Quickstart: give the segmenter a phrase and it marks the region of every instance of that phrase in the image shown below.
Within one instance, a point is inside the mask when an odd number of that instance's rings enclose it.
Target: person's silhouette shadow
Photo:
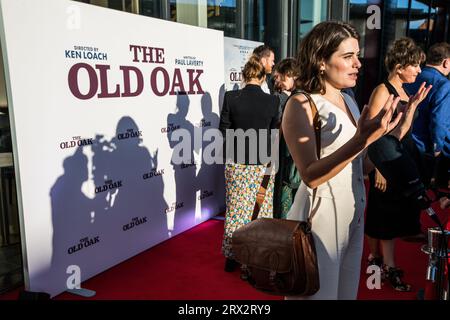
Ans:
[[[220,212],[225,212],[226,207],[225,206],[225,173],[224,175],[225,167],[223,154],[225,151],[224,145],[222,142],[222,160],[221,164],[217,166],[218,174],[217,187],[218,185],[219,194],[217,195],[217,199],[222,199],[220,203],[219,213]],[[224,97],[225,93],[225,86],[224,84],[220,86],[218,99],[219,107],[219,114],[221,113],[223,106]],[[220,124],[220,116],[219,118],[219,122]],[[219,125],[219,124],[218,124],[217,129]],[[223,136],[222,139],[224,138]]]
[[[225,187],[224,174],[223,156],[217,157],[214,150],[210,148],[206,151],[207,147],[215,143],[222,149],[223,143],[220,141],[208,141],[204,137],[206,132],[210,130],[218,130],[219,123],[220,121],[219,116],[212,111],[212,99],[209,92],[205,92],[201,99],[202,119],[199,129],[202,139],[202,148],[201,154],[202,164],[197,176],[198,186],[198,190],[200,191],[201,207],[202,215],[204,210],[208,211],[204,213],[213,212],[217,210],[217,204],[218,200],[225,199],[224,188]],[[211,160],[205,161],[207,157],[211,159],[214,158],[221,161],[210,164]]]
[[[94,218],[97,213],[95,209],[94,201],[86,196],[82,191],[82,185],[88,178],[88,162],[87,158],[83,153],[80,146],[72,156],[67,157],[63,163],[64,173],[57,179],[50,192],[53,232],[52,242],[51,277],[46,277],[57,286],[66,285],[66,280],[68,276],[66,272],[67,268],[71,265],[76,265],[83,269],[83,266],[87,261],[86,257],[92,254],[91,248],[85,248],[85,241],[94,240],[98,235],[98,224]]]
[[[189,109],[190,101],[188,96],[184,93],[179,92],[177,96],[177,100],[176,104],[177,108],[176,112],[167,116],[168,138],[170,146],[173,150],[171,162],[174,172],[176,195],[176,203],[172,203],[170,210],[175,210],[174,215],[173,234],[177,234],[195,225],[195,220],[196,174],[196,166],[194,156],[194,127],[192,123],[186,119]],[[178,139],[179,135],[183,137]]]
[[[221,113],[223,105],[224,96],[226,91],[225,88],[225,84],[222,84],[219,90],[218,102],[219,106],[219,114]]]
[[[157,152],[154,158],[142,144],[141,133],[136,123],[131,117],[125,116],[120,119],[117,125],[116,136],[111,142],[114,147],[108,160],[110,171],[121,174],[108,183],[118,187],[111,192],[116,196],[110,203],[111,209],[107,219],[113,221],[113,227],[112,234],[122,234],[122,244],[129,243],[138,246],[158,243],[168,238],[166,212],[167,204],[164,198],[164,183],[161,175],[157,175]],[[131,250],[123,244],[120,248],[126,251]],[[132,229],[131,233],[124,232]]]
[[[129,117],[122,117],[118,123],[115,137],[110,142],[101,135],[97,135],[92,147],[92,170],[96,196],[91,199],[84,194],[82,187],[89,178],[88,159],[79,147],[73,155],[63,161],[64,173],[57,179],[50,192],[53,229],[51,265],[49,269],[51,276],[43,275],[42,281],[52,281],[55,287],[65,286],[68,278],[67,267],[74,265],[80,267],[84,279],[103,270],[105,266],[110,266],[168,238],[166,209],[167,205],[163,195],[164,191],[163,172],[157,168],[157,153],[152,157],[146,148],[141,145],[140,131],[134,120]]]

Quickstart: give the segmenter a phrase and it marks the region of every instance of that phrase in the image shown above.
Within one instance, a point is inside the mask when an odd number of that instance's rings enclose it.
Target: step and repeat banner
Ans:
[[[224,49],[225,63],[224,67],[225,77],[225,90],[227,91],[241,89],[243,86],[242,70],[245,64],[248,60],[252,53],[255,48],[265,43],[241,39],[228,37],[224,37]]]
[[[224,205],[223,166],[204,161],[204,154],[216,140],[205,136],[208,129],[219,127],[219,101],[224,85],[224,48],[222,32],[175,23],[64,0],[0,0],[2,21],[1,34],[11,118],[24,255],[26,290],[48,292],[53,296],[77,284],[77,276],[83,281],[223,211]]]

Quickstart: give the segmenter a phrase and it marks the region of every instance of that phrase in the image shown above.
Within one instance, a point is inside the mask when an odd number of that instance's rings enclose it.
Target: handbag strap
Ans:
[[[322,125],[317,107],[310,94],[302,90],[294,90],[286,102],[287,103],[291,97],[299,94],[303,94],[307,98],[311,108],[313,119],[313,125],[315,134],[316,144],[316,151],[318,159],[320,159],[321,141],[321,125]],[[271,173],[271,164],[270,161],[267,165],[265,174],[263,177],[260,187],[258,191],[254,208],[251,221],[257,219],[260,210],[262,206],[264,201],[267,188],[270,179]],[[317,188],[313,189],[313,199],[312,204],[314,204]],[[311,225],[311,221],[313,216],[315,212],[311,212],[313,213],[308,217],[308,224]],[[283,135],[281,125],[279,130],[280,136],[280,140]]]
[[[320,115],[316,105],[310,94],[302,90],[296,90],[294,94],[303,94],[308,100],[311,107],[312,114],[313,120],[313,125],[315,134],[317,159],[320,159],[321,143],[321,127],[322,123],[320,119]],[[310,229],[312,224],[312,219],[316,212],[313,208],[317,192],[317,188],[314,188],[313,191],[311,207],[310,213],[307,219],[307,222]]]
[[[263,177],[260,187],[257,194],[256,199],[255,205],[254,207],[251,221],[257,219],[259,213],[264,201],[267,188],[271,175],[271,162],[269,162],[266,167],[266,171],[264,176]]]
[[[311,108],[313,120],[313,125],[315,134],[316,144],[316,150],[317,158],[320,159],[321,143],[321,127],[322,123],[320,119],[320,115],[319,113],[316,105],[310,94],[302,90],[298,90],[293,91],[293,92],[289,98],[299,94],[302,94],[307,98]],[[282,130],[280,126],[280,138],[282,135]]]

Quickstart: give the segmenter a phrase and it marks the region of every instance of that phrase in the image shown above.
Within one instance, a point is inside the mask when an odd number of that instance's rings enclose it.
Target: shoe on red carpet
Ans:
[[[238,266],[238,264],[235,260],[228,258],[226,258],[225,261],[225,269],[224,267],[225,272],[234,272]]]

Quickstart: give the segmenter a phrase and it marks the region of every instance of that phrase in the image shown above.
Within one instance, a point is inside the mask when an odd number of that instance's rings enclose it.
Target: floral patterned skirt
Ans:
[[[259,189],[266,170],[266,165],[226,164],[225,169],[226,199],[226,214],[224,228],[224,234],[222,246],[222,251],[225,257],[233,260],[233,254],[231,248],[232,235],[234,231],[251,221],[257,193]],[[264,202],[259,213],[258,217],[273,217],[273,201],[274,175],[273,173],[270,178],[265,197]]]

